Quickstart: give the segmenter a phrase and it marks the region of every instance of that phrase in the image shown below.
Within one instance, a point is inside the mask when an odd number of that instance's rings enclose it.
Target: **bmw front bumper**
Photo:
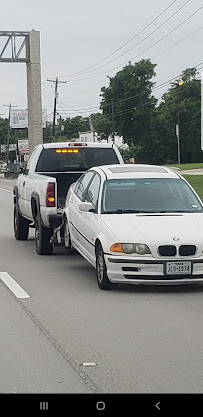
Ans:
[[[156,285],[175,285],[197,283],[203,283],[203,257],[199,258],[185,258],[167,259],[141,258],[125,257],[120,255],[116,256],[105,254],[105,259],[108,277],[111,282],[131,284],[139,285],[143,284]],[[191,274],[182,273],[174,274],[167,274],[166,271],[167,262],[187,262],[191,262]]]

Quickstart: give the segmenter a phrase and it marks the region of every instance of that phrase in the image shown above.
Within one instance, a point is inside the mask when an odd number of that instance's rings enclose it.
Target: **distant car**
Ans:
[[[202,236],[203,224],[203,204],[197,194],[182,176],[170,169],[164,167],[149,165],[135,165],[128,164],[93,167],[81,176],[75,184],[70,187],[63,215],[65,245],[69,253],[73,247],[96,268],[96,272],[99,288],[104,289],[114,288],[117,283],[136,284],[186,284],[203,282],[203,240]]]

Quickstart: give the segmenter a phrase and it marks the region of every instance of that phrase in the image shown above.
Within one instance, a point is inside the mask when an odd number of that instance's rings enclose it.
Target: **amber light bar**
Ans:
[[[79,152],[78,149],[70,150],[71,149],[66,150],[68,149],[56,149],[56,153],[78,153]]]

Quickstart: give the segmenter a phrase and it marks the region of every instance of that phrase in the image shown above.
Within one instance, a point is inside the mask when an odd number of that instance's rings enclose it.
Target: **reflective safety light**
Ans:
[[[67,149],[69,150],[65,149],[56,149],[56,153],[61,153],[59,154],[64,153],[62,154],[67,153],[77,153],[80,151],[77,149]]]
[[[110,251],[112,252],[123,253],[123,249],[120,243],[116,243],[114,244],[110,247]]]
[[[55,183],[49,182],[47,187],[46,196],[46,207],[55,207]]]

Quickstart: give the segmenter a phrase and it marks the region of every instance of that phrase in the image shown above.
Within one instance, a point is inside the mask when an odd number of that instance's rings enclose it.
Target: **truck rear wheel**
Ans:
[[[16,240],[26,240],[28,239],[29,231],[29,223],[27,219],[26,219],[20,214],[16,204],[14,206],[14,233]]]
[[[53,250],[53,244],[49,242],[53,233],[53,230],[45,227],[42,224],[39,214],[38,214],[35,221],[35,243],[36,253],[40,255],[48,255],[52,254]]]

